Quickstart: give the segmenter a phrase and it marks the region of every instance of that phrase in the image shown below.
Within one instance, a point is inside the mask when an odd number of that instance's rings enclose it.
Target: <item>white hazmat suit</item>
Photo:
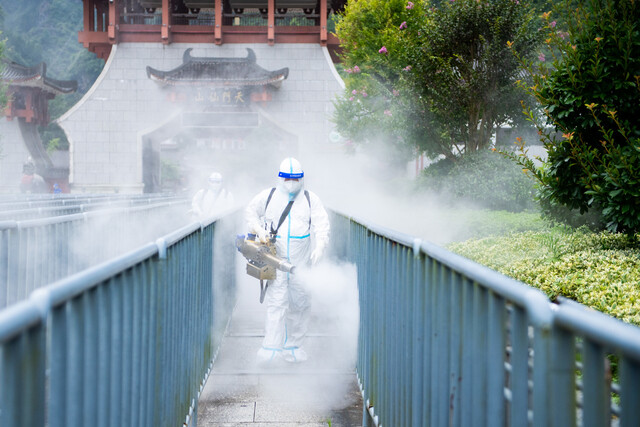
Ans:
[[[263,241],[269,238],[270,232],[278,228],[279,221],[289,202],[293,201],[289,214],[285,217],[277,232],[276,243],[277,256],[286,259],[295,266],[303,266],[316,263],[321,257],[328,245],[330,229],[328,216],[319,198],[314,192],[304,191],[303,172],[300,164],[295,158],[287,158],[281,164],[278,181],[276,188],[267,188],[255,196],[247,206],[245,214],[249,231],[256,234],[257,238]],[[265,298],[266,306],[265,338],[258,352],[258,362],[264,362],[280,357],[289,362],[298,362],[306,360],[307,356],[301,345],[307,332],[310,304],[309,297],[295,275],[277,270],[276,280],[269,281]]]
[[[235,201],[233,196],[228,190],[223,187],[223,179],[221,174],[217,172],[213,172],[208,179],[208,187],[200,190],[194,195],[192,202],[192,212],[195,217],[200,220],[210,217],[232,207]]]

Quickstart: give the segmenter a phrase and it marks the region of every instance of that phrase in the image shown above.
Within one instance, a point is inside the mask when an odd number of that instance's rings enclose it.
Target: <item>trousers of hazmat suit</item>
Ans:
[[[293,196],[279,186],[273,193],[267,206],[267,201],[272,189],[267,188],[254,197],[247,207],[245,214],[249,230],[255,232],[258,228],[276,229],[281,216],[290,200],[295,200],[290,211],[278,230],[276,241],[276,250],[279,257],[286,259],[295,266],[300,267],[309,264],[312,249],[324,250],[328,245],[330,228],[328,216],[318,196],[310,191],[308,200],[303,189]],[[302,361],[307,357],[301,347],[307,332],[310,306],[309,296],[295,275],[277,270],[276,279],[269,282],[265,300],[266,307],[265,338],[257,356],[261,360],[269,360],[281,355],[287,360]],[[312,237],[315,244],[312,248]]]

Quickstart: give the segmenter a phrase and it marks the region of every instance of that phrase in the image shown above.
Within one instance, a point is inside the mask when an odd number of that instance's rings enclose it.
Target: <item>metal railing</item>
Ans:
[[[333,219],[334,234],[345,239],[337,250],[357,265],[360,313],[357,371],[365,403],[364,424],[380,426],[601,426],[606,425],[637,426],[640,419],[640,329],[565,299],[552,305],[542,292],[419,239],[338,214]],[[610,358],[619,366],[618,371],[607,368]]]
[[[139,246],[190,221],[187,215],[189,203],[186,199],[164,201],[160,199],[156,202],[139,206],[118,208],[108,204],[93,203],[90,212],[36,219],[0,221],[0,309],[23,299],[36,289]],[[13,218],[29,218],[21,211],[13,211]],[[132,201],[122,200],[117,202],[129,205]],[[48,210],[48,208],[34,208],[35,211]]]
[[[128,253],[37,290],[27,299],[0,311],[0,426],[165,426],[196,425],[198,396],[209,373],[235,300],[234,234],[237,215],[230,215],[207,224],[194,223]]]
[[[360,313],[357,371],[365,404],[363,424],[369,426],[567,426],[636,425],[640,419],[640,329],[564,299],[552,305],[541,292],[417,238],[336,213],[332,213],[333,254],[357,264]],[[192,224],[127,254],[33,292],[29,298],[0,312],[0,425],[30,426],[137,425],[196,425],[197,399],[218,347],[235,298],[234,238],[237,218],[235,214],[208,224]]]

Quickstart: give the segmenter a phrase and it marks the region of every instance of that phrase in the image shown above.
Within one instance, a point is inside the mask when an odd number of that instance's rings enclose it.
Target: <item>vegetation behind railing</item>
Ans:
[[[333,229],[339,232],[343,242],[334,250],[345,254],[357,265],[360,309],[360,325],[357,370],[365,401],[367,425],[402,426],[491,426],[495,425],[532,426],[605,425],[634,426],[640,418],[640,329],[564,299],[553,305],[541,292],[522,283],[419,239],[336,213],[333,218]],[[611,359],[617,364],[619,384],[612,380]]]

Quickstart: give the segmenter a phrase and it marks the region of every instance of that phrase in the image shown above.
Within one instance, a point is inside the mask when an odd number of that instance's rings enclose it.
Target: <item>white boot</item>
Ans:
[[[304,349],[296,347],[291,347],[289,348],[284,348],[282,351],[282,357],[286,362],[297,363],[306,361],[308,358],[308,356]]]
[[[281,350],[277,349],[268,349],[261,347],[257,353],[257,362],[260,364],[268,364],[273,363],[277,361],[281,358]]]

